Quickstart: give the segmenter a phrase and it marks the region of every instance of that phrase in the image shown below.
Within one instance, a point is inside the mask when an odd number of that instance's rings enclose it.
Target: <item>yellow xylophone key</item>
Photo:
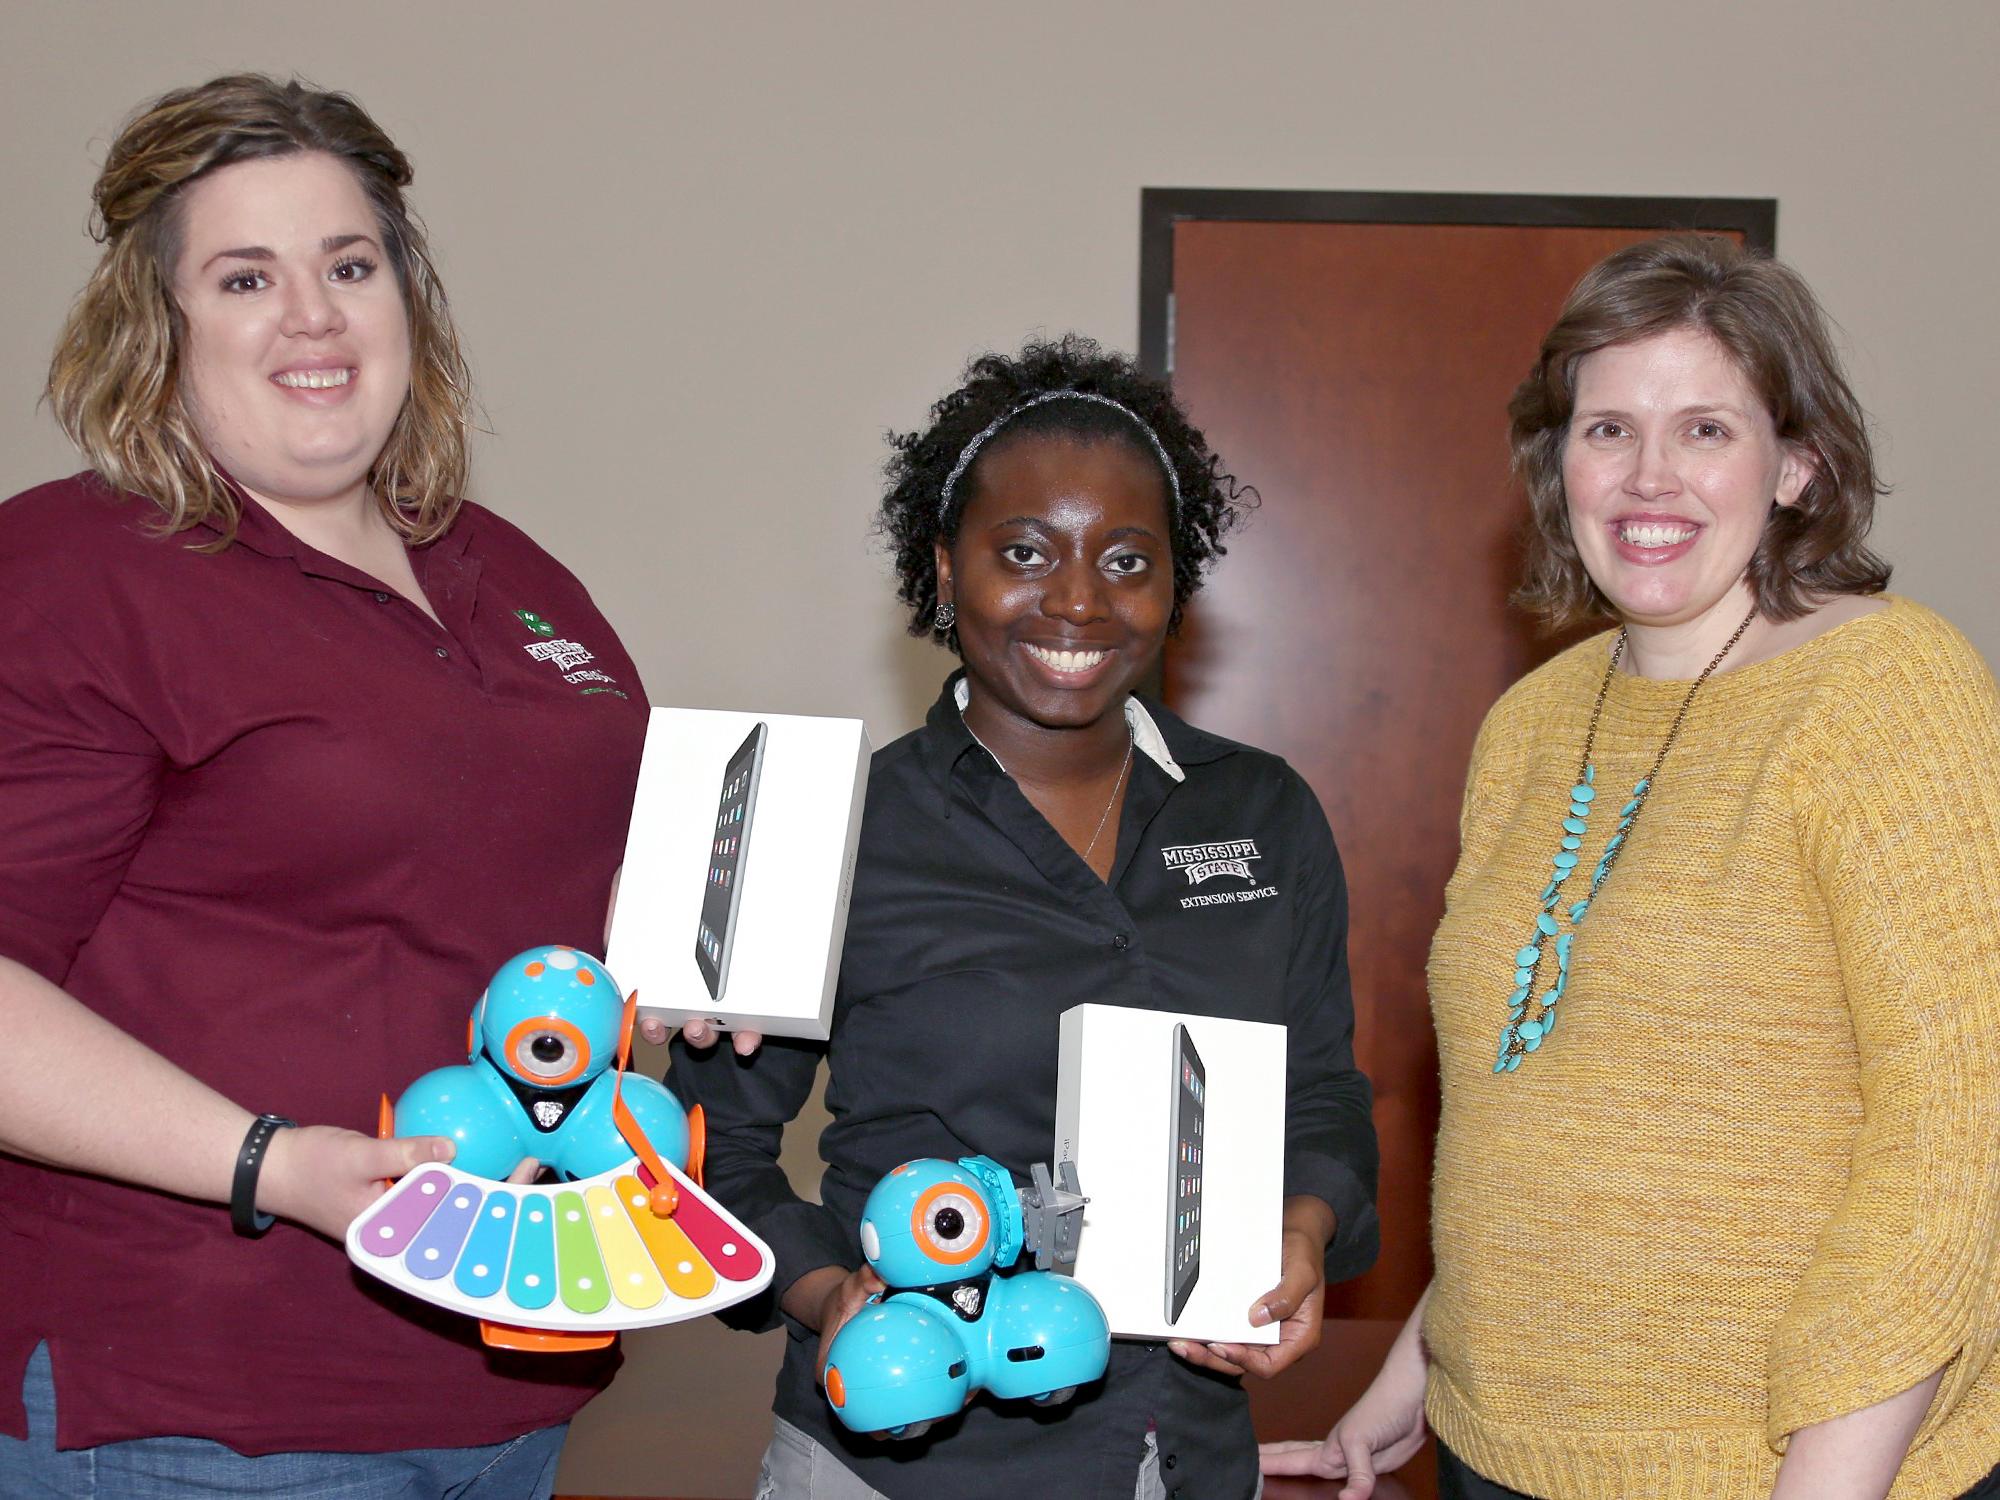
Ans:
[[[613,1293],[622,1304],[639,1310],[656,1306],[666,1294],[666,1286],[636,1231],[634,1221],[625,1214],[612,1190],[602,1184],[588,1188],[585,1195],[586,1206]]]
[[[650,1210],[647,1188],[633,1175],[618,1178],[614,1189],[652,1260],[666,1280],[667,1287],[677,1296],[691,1301],[708,1295],[716,1287],[718,1276],[678,1225],[670,1218],[660,1218]]]

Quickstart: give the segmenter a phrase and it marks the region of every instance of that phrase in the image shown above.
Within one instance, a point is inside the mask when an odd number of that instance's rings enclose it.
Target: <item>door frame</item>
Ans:
[[[1171,380],[1174,225],[1186,220],[1606,228],[1610,229],[1668,227],[1741,234],[1748,249],[1774,254],[1778,200],[1770,198],[1703,198],[1319,190],[1144,187],[1141,191],[1139,365],[1147,375]]]

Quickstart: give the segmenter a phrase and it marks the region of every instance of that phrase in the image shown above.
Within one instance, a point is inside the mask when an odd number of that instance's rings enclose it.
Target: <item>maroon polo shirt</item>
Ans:
[[[443,628],[378,582],[300,542],[251,502],[234,543],[218,554],[192,550],[214,533],[152,534],[155,507],[80,475],[0,503],[0,948],[245,1108],[373,1132],[379,1096],[463,1055],[468,1014],[492,971],[516,950],[559,941],[597,952],[641,754],[646,704],[633,664],[579,582],[515,527],[473,504],[411,561]],[[483,1350],[471,1320],[426,1307],[351,1270],[341,1247],[284,1222],[259,1241],[233,1235],[225,1208],[0,1158],[0,1431],[25,1436],[20,1380],[35,1343],[51,1344],[62,1448],[168,1433],[214,1438],[246,1453],[487,1444],[566,1419],[609,1379],[616,1357],[498,1355]]]

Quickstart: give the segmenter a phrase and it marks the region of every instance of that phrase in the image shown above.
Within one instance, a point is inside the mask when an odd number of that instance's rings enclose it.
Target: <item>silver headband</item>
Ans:
[[[968,442],[948,475],[942,488],[938,514],[941,526],[947,520],[956,486],[985,444],[1002,428],[1025,411],[1053,401],[1074,400],[1095,403],[1121,413],[1144,435],[1159,461],[1170,491],[1170,518],[1176,518],[1182,501],[1176,472],[1159,438],[1152,428],[1132,410],[1114,399],[1097,393],[1072,390],[1056,390],[1042,393],[1020,402],[998,416]]]

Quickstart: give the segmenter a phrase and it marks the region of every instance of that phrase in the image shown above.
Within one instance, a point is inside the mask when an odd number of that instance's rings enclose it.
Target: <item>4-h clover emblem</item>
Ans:
[[[527,627],[540,636],[549,637],[555,635],[555,627],[536,613],[528,610],[516,610],[515,614]]]

